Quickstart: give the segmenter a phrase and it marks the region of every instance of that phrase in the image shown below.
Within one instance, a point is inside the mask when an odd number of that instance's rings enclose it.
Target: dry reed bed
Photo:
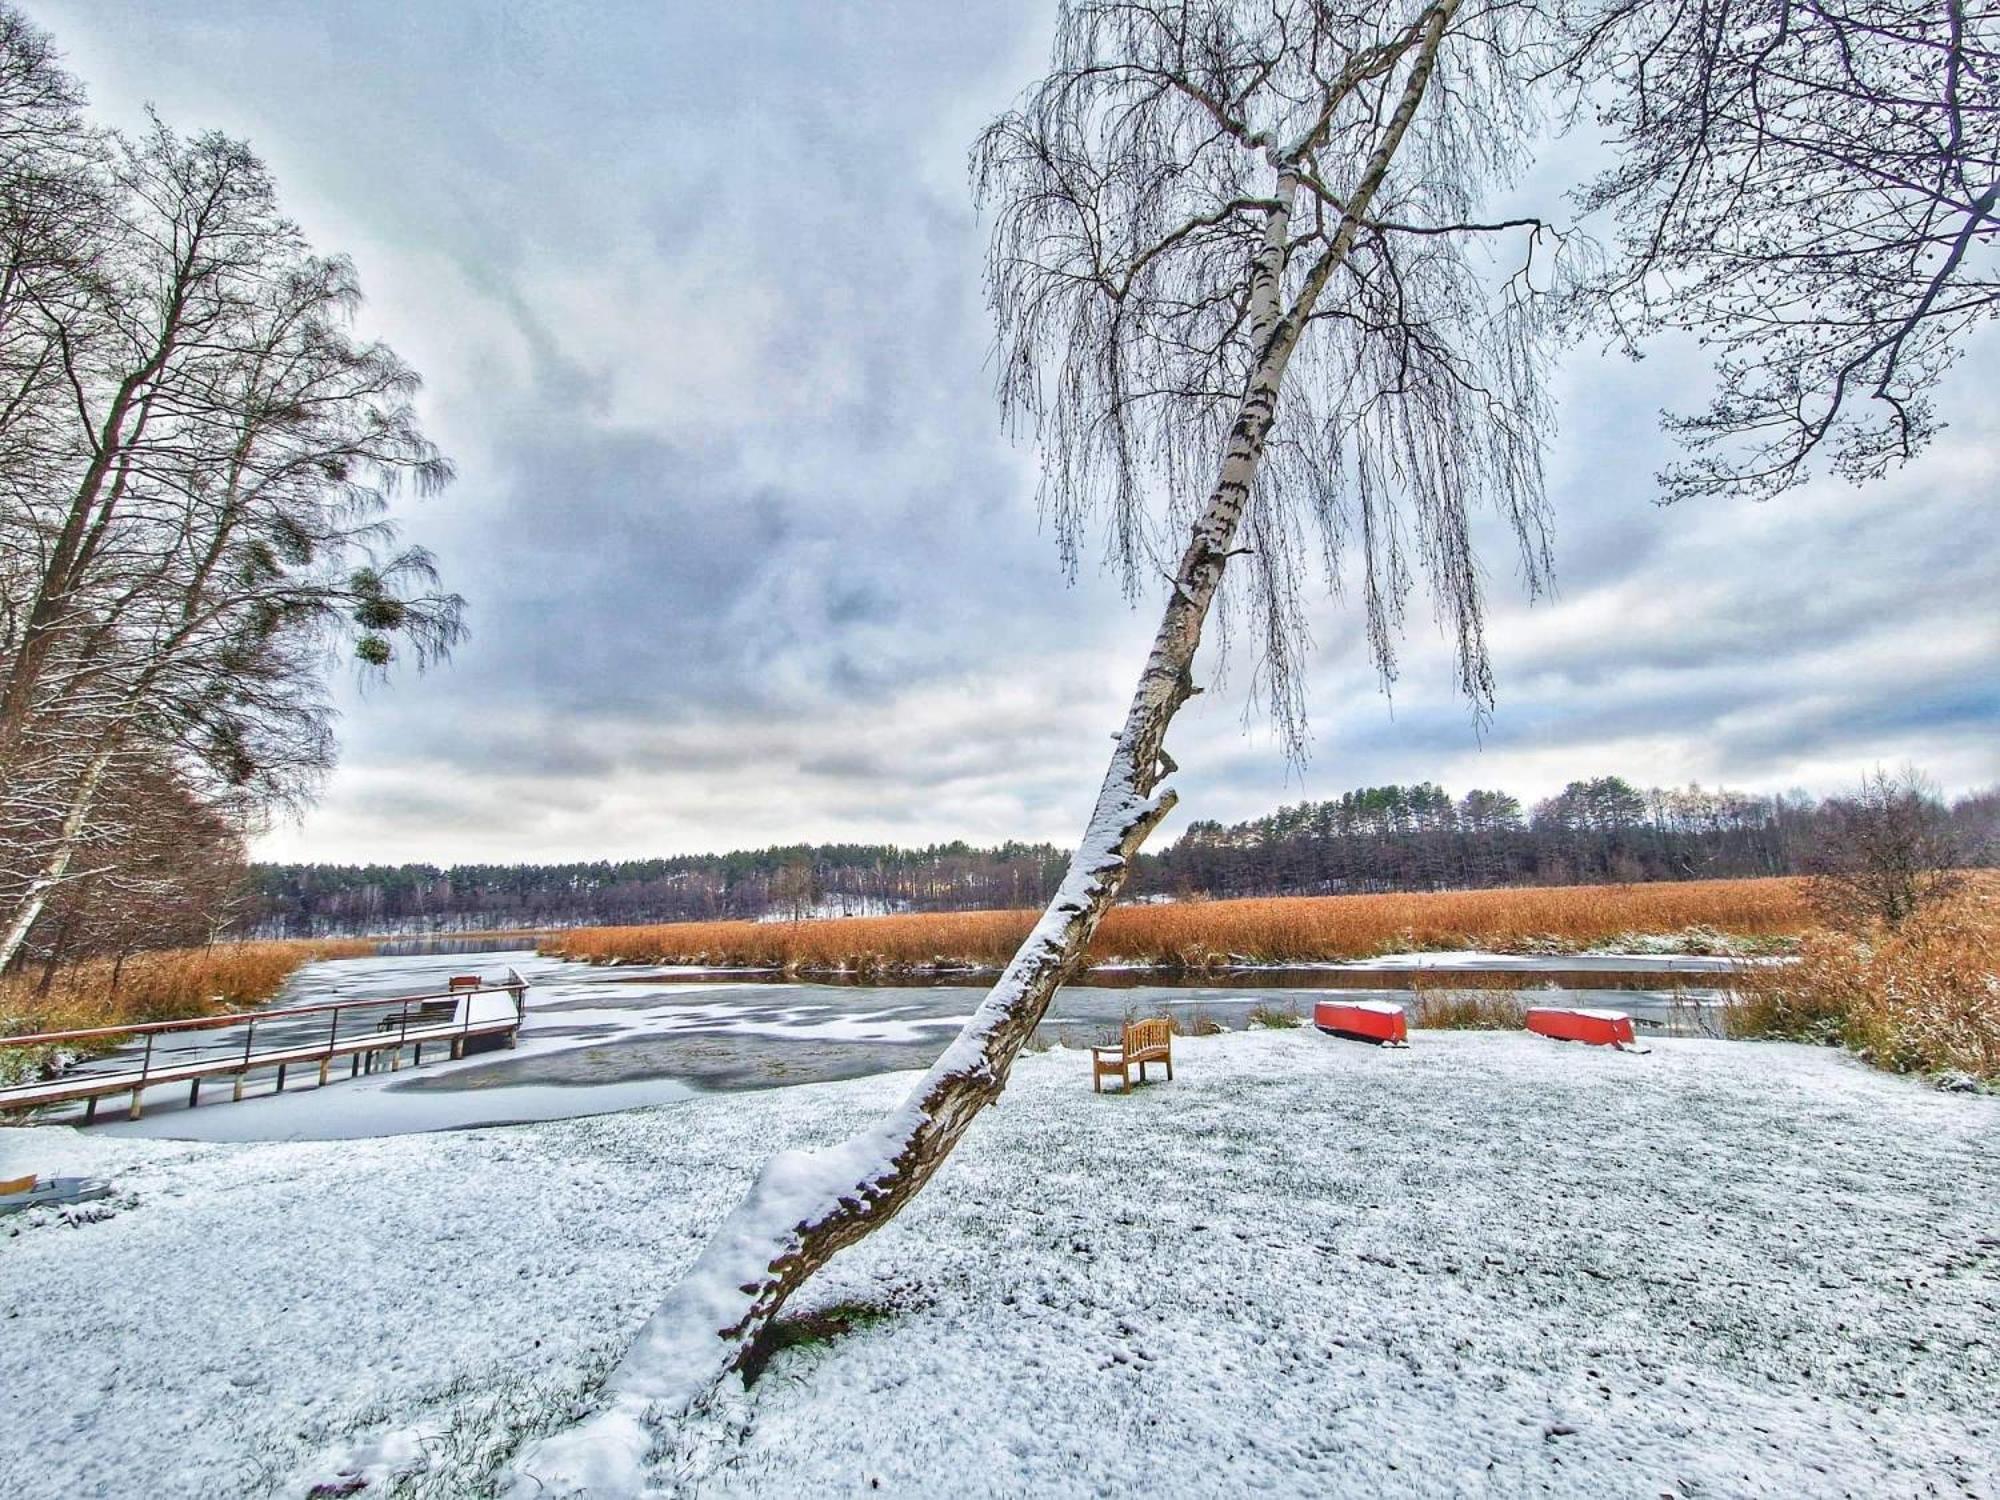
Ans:
[[[1454,984],[1451,988],[1418,986],[1413,996],[1414,1006],[1409,1023],[1416,1028],[1430,1030],[1519,1030],[1524,1028],[1528,1006],[1518,993],[1526,986],[1518,982],[1510,985],[1493,983],[1500,979],[1524,980],[1530,976],[1511,975],[1507,976],[1481,976],[1482,982],[1472,986]]]
[[[1192,969],[1216,967],[1243,960],[1266,963],[1311,962],[1369,957],[1383,952],[1475,948],[1515,952],[1566,952],[1640,935],[1679,935],[1690,950],[1713,949],[1726,939],[1764,941],[1796,936],[1810,924],[1797,882],[1788,878],[1607,886],[1519,888],[1458,892],[1204,901],[1116,908],[1107,916],[1090,951],[1091,963],[1123,961]],[[787,969],[865,971],[1001,965],[1010,957],[1038,915],[1031,911],[986,911],[775,923],[721,922],[579,929],[553,936],[542,948],[548,954],[596,963],[666,963]]]
[[[1729,1035],[1841,1045],[1891,1072],[1950,1075],[2000,1084],[2000,878],[1978,878],[1961,894],[1906,921],[1897,932],[1878,929],[1860,935],[1819,929],[1803,938],[1797,964],[1753,967],[1735,977],[1735,1000],[1724,1015]]]
[[[44,991],[42,973],[36,966],[0,981],[0,1036],[187,1018],[251,1006],[272,998],[297,968],[316,959],[373,955],[376,943],[362,938],[234,943],[134,954],[119,964],[104,958],[58,968]]]

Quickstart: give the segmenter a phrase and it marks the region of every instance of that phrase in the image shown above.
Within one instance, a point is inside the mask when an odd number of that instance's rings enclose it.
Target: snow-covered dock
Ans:
[[[405,1052],[420,1066],[426,1044],[438,1055],[460,1058],[476,1042],[511,1042],[521,1028],[526,985],[512,973],[507,984],[489,986],[475,976],[438,993],[263,1009],[237,1014],[0,1038],[3,1047],[67,1049],[106,1044],[117,1050],[53,1078],[0,1087],[0,1118],[67,1104],[83,1103],[85,1123],[94,1118],[100,1099],[129,1094],[128,1117],[140,1119],[148,1090],[187,1083],[189,1107],[198,1103],[204,1082],[232,1080],[232,1099],[240,1101],[251,1073],[272,1071],[280,1092],[291,1067],[316,1067],[318,1086],[331,1082],[335,1063],[346,1062],[354,1074],[382,1063],[397,1069]]]
[[[1093,1096],[1086,1055],[1064,1048],[1022,1058],[1005,1097],[902,1219],[832,1265],[799,1307],[849,1331],[777,1354],[761,1382],[662,1440],[652,1488],[715,1494],[1217,1494],[1650,1496],[2000,1494],[2000,1099],[1938,1093],[1826,1052],[1787,1045],[1665,1040],[1645,1059],[1509,1033],[1427,1033],[1408,1052],[1352,1047],[1300,1028],[1179,1040],[1175,1084]],[[839,1140],[907,1090],[908,1074],[723,1095],[590,1119],[361,1141],[215,1146],[45,1128],[0,1131],[0,1173],[88,1174],[115,1185],[107,1220],[45,1218],[0,1243],[0,1366],[9,1371],[0,1463],[9,1497],[299,1495],[346,1469],[373,1473],[373,1493],[471,1495],[519,1431],[561,1421],[665,1292],[771,1150]]]

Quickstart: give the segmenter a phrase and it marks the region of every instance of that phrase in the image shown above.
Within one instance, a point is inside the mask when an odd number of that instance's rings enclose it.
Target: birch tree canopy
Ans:
[[[1974,333],[2000,313],[2000,24],[1991,5],[1890,0],[1642,0],[1598,4],[1570,40],[1565,72],[1580,86],[1620,160],[1579,195],[1580,208],[1611,220],[1619,251],[1589,288],[1588,311],[1635,351],[1660,334],[1692,334],[1713,353],[1717,388],[1707,407],[1667,418],[1687,456],[1661,475],[1666,499],[1721,493],[1766,499],[1828,472],[1857,483],[1877,478],[1921,452],[1940,429],[1933,397]]]
[[[1291,364],[1242,521],[1241,564],[1229,593],[1253,635],[1256,681],[1295,750],[1304,732],[1298,653],[1307,640],[1303,587],[1315,573],[1337,593],[1353,585],[1376,667],[1387,681],[1414,584],[1427,575],[1435,611],[1456,646],[1459,686],[1479,707],[1491,702],[1474,514],[1487,508],[1514,537],[1514,570],[1531,593],[1545,584],[1551,563],[1540,450],[1553,418],[1543,383],[1558,293],[1568,287],[1578,251],[1541,220],[1481,221],[1490,201],[1513,182],[1539,118],[1526,59],[1543,38],[1543,18],[1528,7],[1197,6],[1110,3],[1063,8],[1050,73],[981,136],[974,154],[974,188],[995,219],[987,272],[1004,414],[1042,453],[1042,505],[1068,560],[1101,535],[1133,592],[1151,591],[1204,501],[1246,382],[1264,350],[1247,269],[1268,244]],[[1431,22],[1448,28],[1422,99],[1392,144],[1381,138],[1406,82],[1401,65]]]

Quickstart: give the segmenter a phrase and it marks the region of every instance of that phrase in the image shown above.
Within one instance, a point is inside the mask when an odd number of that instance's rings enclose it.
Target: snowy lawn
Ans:
[[[1177,1079],[1122,1097],[1091,1095],[1085,1057],[1061,1050],[1022,1059],[1007,1095],[905,1217],[830,1268],[798,1311],[840,1311],[774,1356],[762,1378],[662,1441],[657,1482],[705,1493],[1158,1494],[1987,1495],[2000,1487],[2000,1099],[1937,1094],[1826,1053],[1782,1045],[1664,1042],[1642,1057],[1503,1034],[1423,1033],[1394,1053],[1291,1030],[1177,1041]],[[83,1171],[115,1180],[114,1215],[96,1222],[0,1220],[0,1490],[10,1497],[300,1495],[387,1433],[430,1430],[426,1471],[364,1493],[472,1494],[518,1430],[556,1421],[624,1343],[771,1149],[831,1143],[903,1093],[909,1074],[689,1100],[633,1113],[470,1132],[311,1144],[195,1145],[40,1130],[0,1130],[0,1175]]]

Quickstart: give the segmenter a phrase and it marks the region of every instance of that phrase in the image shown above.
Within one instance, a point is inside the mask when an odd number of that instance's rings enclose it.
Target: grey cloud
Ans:
[[[148,98],[182,126],[218,125],[253,137],[317,242],[357,248],[383,334],[425,368],[429,419],[463,462],[459,485],[409,518],[471,603],[475,637],[449,669],[363,696],[343,689],[345,758],[323,810],[267,847],[326,858],[580,857],[822,838],[1073,837],[1143,650],[1147,623],[1090,564],[1070,589],[1034,516],[1032,466],[999,436],[978,281],[981,239],[960,167],[972,129],[1027,81],[1049,15],[1017,6],[554,5],[204,0],[168,7],[36,4],[109,114],[130,123]],[[1542,794],[1574,776],[1617,770],[1641,780],[1737,777],[1772,786],[1876,753],[1946,754],[1961,777],[2000,776],[1994,670],[1966,656],[2000,592],[1992,509],[2000,430],[1969,398],[2000,369],[1991,347],[1961,367],[1956,429],[1911,472],[1866,492],[1813,489],[1760,509],[1654,507],[1651,475],[1670,455],[1656,413],[1699,387],[1704,367],[1683,349],[1638,364],[1579,350],[1562,380],[1563,430],[1550,454],[1560,592],[1531,610],[1520,602],[1504,534],[1483,523],[1500,708],[1482,737],[1450,690],[1450,661],[1418,601],[1393,702],[1378,695],[1354,614],[1330,605],[1316,619],[1313,759],[1297,769],[1240,717],[1243,673],[1192,706],[1173,735],[1187,817],[1239,817],[1364,782],[1436,778]]]

